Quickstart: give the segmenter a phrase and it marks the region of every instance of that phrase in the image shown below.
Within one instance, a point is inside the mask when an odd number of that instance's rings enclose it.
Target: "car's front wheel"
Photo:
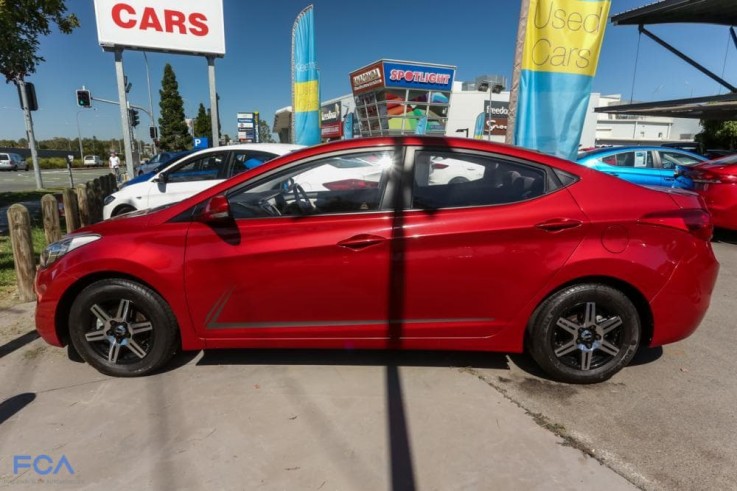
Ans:
[[[171,359],[177,348],[178,330],[176,319],[164,299],[148,287],[126,279],[108,279],[98,281],[86,287],[77,297],[72,306],[69,317],[70,338],[74,347],[84,360],[102,373],[114,376],[128,377],[148,375],[160,368]]]
[[[641,330],[640,316],[632,301],[622,292],[609,286],[600,284],[582,284],[568,287],[553,294],[540,305],[531,319],[529,327],[529,351],[532,357],[544,371],[557,380],[570,383],[596,383],[609,379],[631,361],[639,346]]]

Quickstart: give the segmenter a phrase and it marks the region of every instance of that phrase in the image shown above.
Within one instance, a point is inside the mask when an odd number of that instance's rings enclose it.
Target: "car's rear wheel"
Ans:
[[[566,288],[553,294],[538,307],[529,324],[529,352],[541,368],[556,380],[571,383],[596,383],[609,379],[631,361],[639,346],[641,329],[641,321],[637,310],[630,299],[619,290],[602,284],[581,284]]]
[[[109,279],[97,281],[85,288],[74,301],[69,316],[70,337],[74,347],[84,360],[102,373],[114,376],[127,377],[147,375],[155,371],[168,362],[176,351],[178,330],[176,320],[168,305],[156,292],[141,284],[126,279]]]
[[[123,205],[114,209],[112,213],[111,212],[111,216],[116,216],[132,212],[137,210],[133,207],[128,205]]]

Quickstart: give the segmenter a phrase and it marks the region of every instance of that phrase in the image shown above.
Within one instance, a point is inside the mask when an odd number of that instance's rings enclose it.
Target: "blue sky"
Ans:
[[[349,93],[348,72],[382,58],[387,58],[456,65],[456,80],[471,80],[481,74],[500,74],[511,78],[519,5],[515,0],[477,1],[459,0],[452,2],[392,0],[359,1],[314,0],[317,54],[321,75],[323,101]],[[290,73],[291,29],[297,14],[308,4],[307,0],[285,0],[266,2],[247,0],[224,0],[226,56],[216,61],[217,90],[221,98],[221,122],[224,133],[235,136],[236,112],[258,110],[271,126],[275,110],[291,104]],[[118,138],[122,135],[118,106],[94,103],[95,110],[81,110],[76,106],[75,90],[85,84],[94,97],[117,100],[113,54],[103,52],[98,44],[92,0],[67,0],[68,9],[79,17],[82,26],[69,35],[55,33],[41,40],[41,54],[46,60],[28,80],[35,83],[40,109],[33,114],[37,139],[77,136],[77,120],[83,137]],[[634,84],[634,99],[643,101],[717,94],[721,87],[644,36],[640,42],[639,61]],[[715,72],[735,84],[737,57],[726,27],[681,24],[649,27],[656,33]],[[608,25],[593,90],[606,94],[619,93],[629,99],[632,88],[638,39],[636,27]],[[164,64],[170,63],[176,73],[187,117],[194,117],[201,102],[208,106],[209,96],[206,60],[194,56],[148,53],[154,109],[158,116],[158,96]],[[24,122],[14,84],[0,85],[0,140],[25,138]],[[125,71],[133,85],[129,101],[148,108],[148,95],[143,53],[128,51],[124,53]],[[613,0],[611,15],[650,3],[646,0]],[[148,118],[142,113],[138,136],[147,140]]]

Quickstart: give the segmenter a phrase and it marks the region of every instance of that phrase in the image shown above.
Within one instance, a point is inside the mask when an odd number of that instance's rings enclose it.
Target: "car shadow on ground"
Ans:
[[[737,244],[737,231],[728,230],[724,229],[714,229],[713,242],[722,242],[732,244]]]

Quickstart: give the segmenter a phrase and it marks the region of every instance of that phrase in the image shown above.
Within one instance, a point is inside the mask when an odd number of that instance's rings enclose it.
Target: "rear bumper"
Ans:
[[[719,264],[714,255],[710,244],[694,239],[694,248],[677,265],[671,277],[662,290],[650,302],[653,315],[654,329],[650,346],[655,347],[681,340],[692,334],[700,324],[708,309],[719,269]]]
[[[713,226],[733,230],[737,230],[737,185],[733,184],[707,184],[704,188],[699,190],[712,216]]]

